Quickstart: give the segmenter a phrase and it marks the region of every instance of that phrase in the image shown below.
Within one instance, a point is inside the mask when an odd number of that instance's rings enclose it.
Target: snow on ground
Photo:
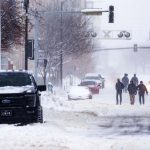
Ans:
[[[150,136],[150,95],[146,96],[146,103],[144,106],[140,106],[138,102],[138,98],[136,95],[136,103],[133,107],[129,103],[129,98],[128,94],[123,93],[123,104],[116,106],[115,103],[115,89],[110,86],[106,84],[106,88],[102,90],[99,95],[94,95],[93,100],[84,100],[68,101],[67,94],[60,89],[57,89],[56,93],[53,95],[47,92],[42,92],[42,103],[44,111],[44,117],[45,123],[41,124],[32,124],[21,126],[2,124],[0,126],[0,150],[84,150],[82,149],[91,150],[150,150],[150,144],[149,140]]]

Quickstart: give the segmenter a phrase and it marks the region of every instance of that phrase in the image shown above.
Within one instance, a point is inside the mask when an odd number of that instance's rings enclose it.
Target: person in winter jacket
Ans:
[[[139,103],[141,104],[145,104],[145,100],[144,95],[145,97],[145,91],[147,95],[148,93],[146,86],[143,84],[143,81],[140,81],[140,83],[137,87],[139,96]]]
[[[135,73],[134,75],[131,79],[136,86],[138,86],[138,79]]]
[[[124,86],[124,90],[123,90],[126,94],[127,92],[129,81],[128,74],[124,74],[124,77],[122,78],[122,82]]]
[[[134,105],[135,100],[135,96],[137,92],[137,90],[136,86],[132,80],[131,80],[129,85],[128,86],[128,90],[130,98],[130,104],[133,105]]]
[[[117,79],[117,83],[116,83],[115,88],[116,88],[116,103],[117,105],[120,104],[120,105],[122,104],[122,91],[124,87],[123,83],[120,81],[120,79]],[[118,98],[118,97],[120,97]],[[121,98],[119,99],[119,98]]]

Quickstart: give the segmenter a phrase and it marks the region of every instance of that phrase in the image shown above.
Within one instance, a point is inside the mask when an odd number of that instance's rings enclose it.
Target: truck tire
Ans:
[[[43,110],[41,106],[38,106],[36,112],[36,122],[39,123],[43,123]]]

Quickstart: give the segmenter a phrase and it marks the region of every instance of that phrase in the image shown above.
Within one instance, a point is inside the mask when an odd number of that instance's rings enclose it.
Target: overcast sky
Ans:
[[[114,5],[115,11],[115,15],[114,22],[113,24],[108,23],[108,13],[103,13],[103,15],[101,16],[97,16],[94,26],[96,27],[96,31],[98,34],[97,38],[99,38],[101,34],[100,30],[109,30],[113,32],[119,31],[123,30],[131,32],[131,40],[108,40],[100,39],[102,40],[97,40],[98,46],[103,48],[112,47],[132,47],[134,43],[139,45],[137,46],[146,46],[150,47],[150,0],[92,0],[95,1],[94,6],[96,8],[101,8],[105,10],[108,10],[109,5]],[[99,55],[100,59],[97,59],[96,63],[100,62],[100,60],[102,60],[103,64],[102,66],[101,62],[98,68],[104,67],[105,68],[108,64],[110,68],[110,66],[119,73],[122,74],[126,72],[130,72],[135,73],[137,72],[138,69],[137,69],[136,65],[138,65],[137,59],[138,61],[139,57],[144,57],[145,49],[142,54],[142,52],[136,54],[133,50],[122,51],[120,50],[121,51],[100,52],[95,55]],[[126,56],[131,56],[131,59],[126,60]],[[138,72],[142,72],[142,70],[140,70]]]
[[[145,45],[146,46],[150,45],[150,22],[149,17],[150,19],[150,10],[149,8],[150,4],[150,0],[92,0],[95,2],[94,5],[95,8],[101,8],[105,10],[108,10],[109,5],[114,5],[115,11],[115,13],[114,24],[108,24],[108,13],[102,13],[104,14],[100,17],[97,17],[97,21],[96,26],[97,30],[126,30],[131,32],[132,36],[132,41],[125,42],[125,41],[122,42],[126,44],[125,45],[128,43],[130,44],[137,43],[143,46]]]

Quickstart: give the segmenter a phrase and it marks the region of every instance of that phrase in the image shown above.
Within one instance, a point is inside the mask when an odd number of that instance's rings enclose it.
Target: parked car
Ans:
[[[89,88],[93,95],[94,94],[99,94],[100,86],[100,84],[98,82],[89,80],[85,80],[81,82],[80,85],[81,86],[85,86]]]
[[[100,74],[98,74],[98,75],[102,82],[102,88],[105,88],[105,78]]]
[[[44,91],[46,90],[46,86],[45,85],[37,86],[37,85],[34,78],[31,73],[20,71],[8,71],[10,72],[5,71],[1,71],[0,74],[0,123],[17,123],[34,122],[38,122],[42,123],[43,121],[43,111],[40,100],[40,91]]]
[[[100,74],[94,73],[89,73],[85,75],[85,77],[81,80],[84,81],[93,81],[97,82],[100,86],[100,88],[104,88],[105,86],[105,81],[104,76],[103,78]]]
[[[68,100],[83,99],[92,99],[92,94],[90,90],[89,89],[89,88],[81,86],[72,86],[69,91],[68,94]]]
[[[146,85],[148,92],[150,92],[150,81],[148,81],[148,83]]]

